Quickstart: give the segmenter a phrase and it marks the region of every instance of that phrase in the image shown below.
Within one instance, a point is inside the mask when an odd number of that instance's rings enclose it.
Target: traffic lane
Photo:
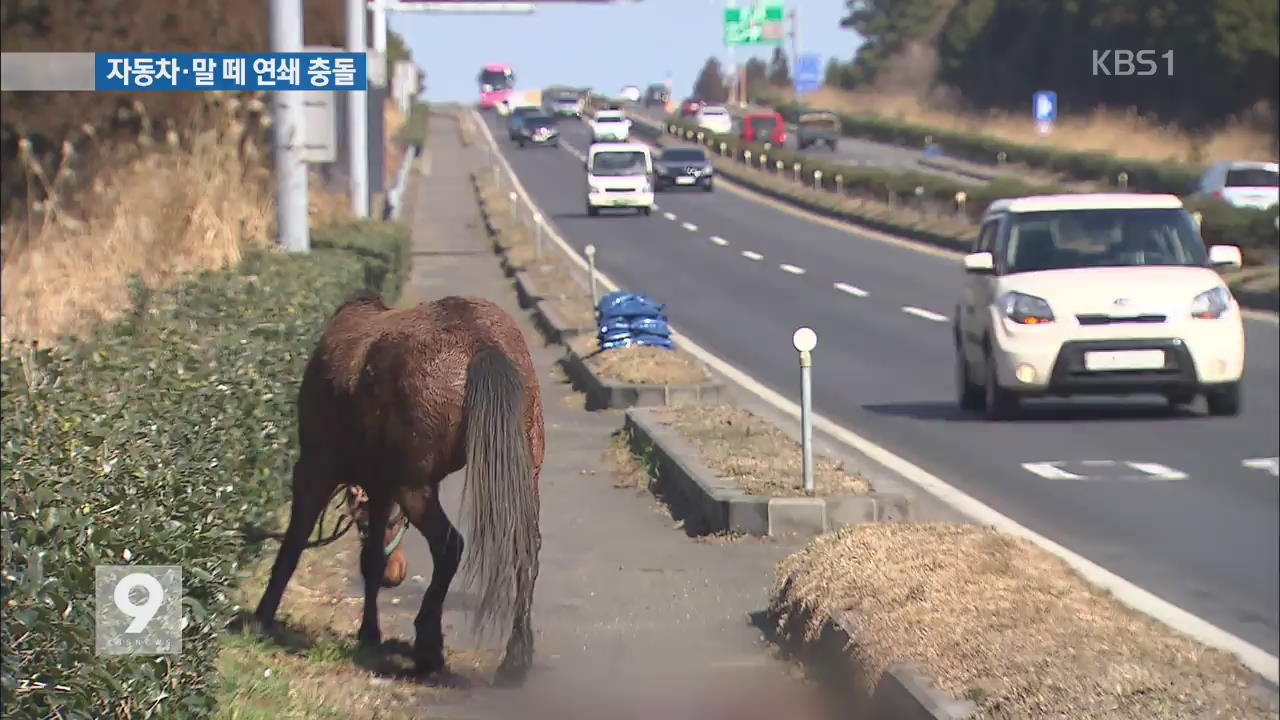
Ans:
[[[1197,450],[1223,421],[1170,418],[1162,410],[1134,411],[1132,405],[1093,403],[1052,404],[1025,423],[994,426],[951,411],[949,337],[904,330],[905,317],[883,312],[842,313],[825,303],[812,303],[779,272],[734,258],[655,218],[583,218],[572,178],[579,164],[551,153],[509,153],[521,159],[517,171],[546,212],[553,213],[567,240],[579,249],[592,241],[601,249],[600,268],[630,288],[649,293],[670,304],[673,321],[694,339],[784,394],[794,398],[794,357],[785,342],[796,325],[809,324],[820,332],[819,368],[815,378],[815,406],[820,411],[910,458],[1013,517],[1140,584],[1267,647],[1274,646],[1276,583],[1275,561],[1276,487],[1261,475],[1233,473],[1234,465]],[[1021,464],[1062,459],[1166,464],[1191,476],[1185,481],[1048,482],[1022,468]],[[1171,461],[1162,440],[1191,451]],[[1195,437],[1172,439],[1179,427]],[[705,287],[722,288],[721,293],[705,294]],[[1155,442],[1143,442],[1155,430]]]
[[[721,187],[710,194],[698,190],[661,192],[657,196],[661,216],[671,212],[682,227],[686,221],[696,227],[695,232],[724,239],[734,251],[759,252],[774,268],[783,263],[804,269],[814,283],[822,283],[848,300],[851,292],[859,289],[875,302],[891,304],[894,308],[916,307],[951,317],[960,292],[962,276],[958,257],[925,254],[912,247],[880,241],[864,235],[778,211],[744,196]],[[567,127],[562,130],[562,142],[584,154],[590,143],[589,130]],[[836,282],[848,287],[837,291]]]

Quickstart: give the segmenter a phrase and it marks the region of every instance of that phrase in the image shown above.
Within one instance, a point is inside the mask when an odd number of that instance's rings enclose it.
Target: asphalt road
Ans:
[[[821,340],[815,353],[814,398],[816,411],[895,452],[1027,526],[1158,595],[1275,654],[1280,647],[1280,547],[1280,487],[1274,470],[1280,431],[1278,334],[1275,322],[1248,320],[1244,411],[1236,418],[1207,418],[1201,410],[1171,414],[1159,400],[1047,400],[1030,403],[1021,422],[994,424],[963,414],[955,407],[950,317],[962,285],[957,258],[890,244],[776,209],[722,187],[713,193],[662,193],[654,215],[585,217],[581,153],[590,143],[583,125],[564,123],[561,149],[516,149],[495,133],[522,182],[565,239],[579,250],[594,242],[600,268],[624,286],[667,303],[671,321],[693,340],[780,393],[798,401],[797,359],[788,339],[797,326],[812,326]],[[1038,463],[1051,463],[1070,474],[1065,477]]]
[[[848,166],[866,166],[881,167],[902,172],[913,171],[939,176],[953,181],[974,185],[982,185],[988,182],[986,178],[1001,174],[1000,170],[952,160],[948,161],[967,168],[972,165],[973,174],[952,172],[920,163],[924,156],[922,150],[846,136],[842,136],[838,141],[836,150],[832,151],[823,144],[800,150],[797,145],[794,126],[788,122],[785,147],[792,152],[797,152]],[[628,114],[642,116],[653,122],[664,120],[662,114],[637,106],[632,106],[627,109]],[[742,113],[735,108],[729,111],[737,118]]]

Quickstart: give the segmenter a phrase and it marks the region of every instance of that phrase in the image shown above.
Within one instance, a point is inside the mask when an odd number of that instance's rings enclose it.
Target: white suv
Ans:
[[[1023,396],[1154,393],[1164,395],[1173,406],[1190,404],[1203,393],[1211,415],[1238,415],[1245,346],[1240,308],[1217,271],[1241,266],[1241,251],[1235,246],[1204,247],[1196,222],[1173,195],[1111,194],[1075,194],[998,200],[987,209],[971,254],[965,256],[966,288],[955,315],[956,374],[960,406],[967,410],[985,409],[988,419],[1012,416]]]
[[[626,142],[630,136],[631,122],[622,111],[614,110],[601,110],[596,112],[590,123],[593,142]]]

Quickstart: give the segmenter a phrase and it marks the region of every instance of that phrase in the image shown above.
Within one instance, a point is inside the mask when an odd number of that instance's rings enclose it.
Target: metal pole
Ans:
[[[388,25],[387,11],[385,0],[372,0],[372,23],[373,49],[380,54],[385,54],[387,49],[387,39]]]
[[[800,355],[802,404],[801,405],[803,479],[803,487],[806,492],[812,492],[814,488],[812,453],[812,390],[811,383],[812,351],[817,345],[817,334],[810,328],[802,327],[795,331],[792,339],[793,345]]]
[[[347,94],[349,141],[349,169],[351,207],[353,216],[359,219],[367,218],[369,214],[368,151],[368,126],[367,91],[352,91]],[[365,15],[366,9],[364,0],[347,0],[346,31],[347,51],[362,53],[367,51],[366,42]]]
[[[593,309],[597,304],[597,287],[595,257],[596,251],[594,244],[589,244],[584,249],[589,265],[589,288]]]
[[[278,232],[279,244],[290,252],[310,252],[309,229],[307,166],[303,155],[304,141],[304,120],[303,93],[277,91],[272,93],[272,108]],[[270,45],[272,52],[301,52],[303,47],[303,16],[301,0],[272,0],[270,6]]]

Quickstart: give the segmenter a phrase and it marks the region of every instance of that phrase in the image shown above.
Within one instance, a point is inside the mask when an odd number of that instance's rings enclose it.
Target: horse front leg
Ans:
[[[460,565],[464,547],[464,540],[441,507],[437,484],[429,484],[427,489],[403,493],[401,499],[401,507],[407,518],[422,534],[429,544],[433,562],[433,573],[415,621],[414,661],[417,672],[427,674],[441,672],[446,668],[442,624],[443,605],[452,581]]]
[[[283,594],[318,519],[337,486],[337,480],[329,470],[332,464],[305,453],[293,466],[291,515],[285,535],[272,568],[270,579],[253,616],[254,622],[260,630],[266,631],[271,628]]]
[[[384,539],[392,503],[391,499],[382,493],[370,494],[367,505],[368,519],[367,533],[363,539],[360,560],[365,592],[362,622],[358,634],[359,644],[376,647],[381,644],[381,635],[378,616],[377,597],[382,586],[387,562],[385,552]]]

